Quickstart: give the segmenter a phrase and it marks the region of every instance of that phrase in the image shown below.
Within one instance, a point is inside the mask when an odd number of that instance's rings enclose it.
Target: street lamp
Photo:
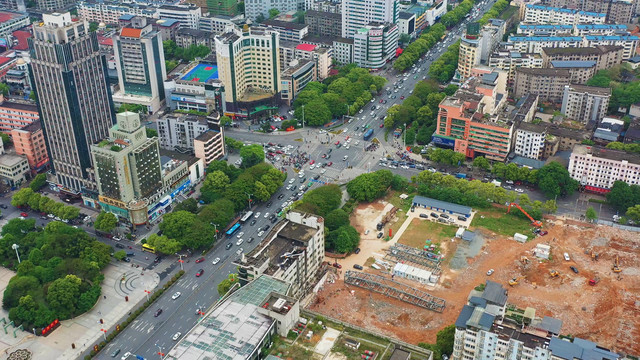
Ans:
[[[251,205],[251,201],[252,203],[251,196],[253,196],[253,194],[250,194],[245,192],[245,194],[249,197],[248,202],[248,207],[250,211]]]
[[[149,297],[150,291],[148,290],[144,290],[144,291],[146,295],[147,301],[149,301]],[[182,267],[182,264],[181,265]]]
[[[305,106],[303,105],[301,105],[302,109],[302,128],[304,128],[305,116]]]
[[[107,330],[105,329],[100,329],[103,334],[105,342],[107,340],[106,335]]]
[[[403,141],[404,146],[403,146],[406,150],[406,122],[404,125]]]
[[[14,249],[16,253],[19,264],[21,262],[18,250],[19,247],[20,246],[14,243],[12,246],[12,249]]]
[[[160,345],[156,344],[154,345],[157,346],[159,350],[158,352],[158,356],[159,355],[161,360],[163,359],[164,353],[162,351],[162,347],[161,349]]]
[[[214,226],[214,236],[217,241],[218,235],[217,235],[218,233],[217,226],[219,225],[212,223],[210,224]]]

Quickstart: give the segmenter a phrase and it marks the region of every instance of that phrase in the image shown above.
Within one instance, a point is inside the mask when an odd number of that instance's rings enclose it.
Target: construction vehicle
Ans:
[[[615,273],[620,273],[622,271],[620,267],[619,266],[619,260],[618,256],[616,256],[614,264],[612,268],[612,271]]]
[[[599,281],[600,280],[599,277],[594,277],[594,278],[589,280],[588,284],[591,286],[595,286]]]
[[[590,255],[592,260],[595,261],[597,261],[599,257],[599,254],[595,253],[592,249],[590,250],[585,250],[585,254]]]
[[[512,206],[514,206],[518,209],[532,222],[532,226],[539,227],[540,227],[542,226],[542,222],[534,219],[523,209],[516,203],[510,203],[508,207],[508,209],[507,213],[509,213]]]
[[[518,285],[519,281],[523,279],[524,277],[525,276],[521,276],[519,277],[515,277],[509,280],[509,285],[512,286]]]
[[[555,270],[553,270],[553,269],[549,271],[550,276],[553,278],[554,278],[559,276],[559,272]]]
[[[520,261],[523,264],[528,264],[529,262],[529,261],[528,257],[524,256],[521,256]]]

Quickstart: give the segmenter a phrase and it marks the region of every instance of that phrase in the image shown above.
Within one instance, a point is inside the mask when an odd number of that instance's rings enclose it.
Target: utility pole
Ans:
[[[251,196],[253,196],[253,194],[245,193],[249,198],[248,201],[248,207],[250,211],[251,205]]]
[[[304,105],[300,106],[302,107],[302,128],[304,128],[305,118],[305,107]]]
[[[183,266],[184,260],[182,260],[182,257],[185,255],[178,254],[179,259],[178,261],[180,264],[181,270],[183,270]]]

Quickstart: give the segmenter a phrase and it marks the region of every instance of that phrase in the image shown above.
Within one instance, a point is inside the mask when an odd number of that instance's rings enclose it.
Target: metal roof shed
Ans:
[[[467,217],[471,217],[471,207],[460,205],[438,200],[421,196],[415,196],[413,199],[413,206],[418,206],[429,209],[447,213],[452,214],[461,215]]]

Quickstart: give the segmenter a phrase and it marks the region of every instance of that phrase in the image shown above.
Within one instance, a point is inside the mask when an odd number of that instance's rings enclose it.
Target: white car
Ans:
[[[346,145],[345,148],[347,150],[351,149],[350,148],[350,145]]]
[[[300,172],[298,177],[301,178],[303,178],[305,176],[304,172]]]
[[[254,216],[256,219],[259,218],[261,213],[260,212],[256,212]]]
[[[565,261],[570,261],[570,258],[568,253],[566,252],[563,254]]]
[[[126,352],[121,358],[121,360],[126,360],[131,354],[131,352]]]
[[[271,213],[267,212],[264,214],[264,218],[268,218],[270,214]]]
[[[313,170],[315,168],[315,164],[310,165],[310,168],[308,169]]]
[[[260,230],[262,231],[258,232],[257,236],[260,237],[262,237],[264,235],[264,231]]]
[[[321,174],[324,174],[326,171],[327,170],[323,168],[321,171]]]
[[[289,184],[293,184],[291,183],[295,182],[295,178],[291,178],[289,181]]]
[[[487,276],[491,276],[494,272],[494,269],[490,269],[486,274]]]
[[[359,145],[359,141],[355,141],[355,144],[356,146]]]
[[[178,332],[171,338],[175,341],[177,341],[181,336],[181,332]]]
[[[243,239],[239,239],[236,243],[237,246],[240,246],[243,242],[244,240]]]
[[[242,237],[244,234],[244,232],[239,232],[241,233],[238,233],[237,237],[238,239]]]
[[[241,255],[243,252],[243,248],[241,248],[237,250],[236,253],[237,255]]]
[[[520,188],[516,188],[515,191],[519,193],[525,193],[523,192],[525,191]]]
[[[361,114],[363,113],[363,109],[360,109],[358,113]]]
[[[172,299],[175,300],[181,296],[181,292],[177,292],[172,295]]]
[[[212,263],[214,265],[218,264],[220,262],[220,258],[218,257],[214,259]]]

